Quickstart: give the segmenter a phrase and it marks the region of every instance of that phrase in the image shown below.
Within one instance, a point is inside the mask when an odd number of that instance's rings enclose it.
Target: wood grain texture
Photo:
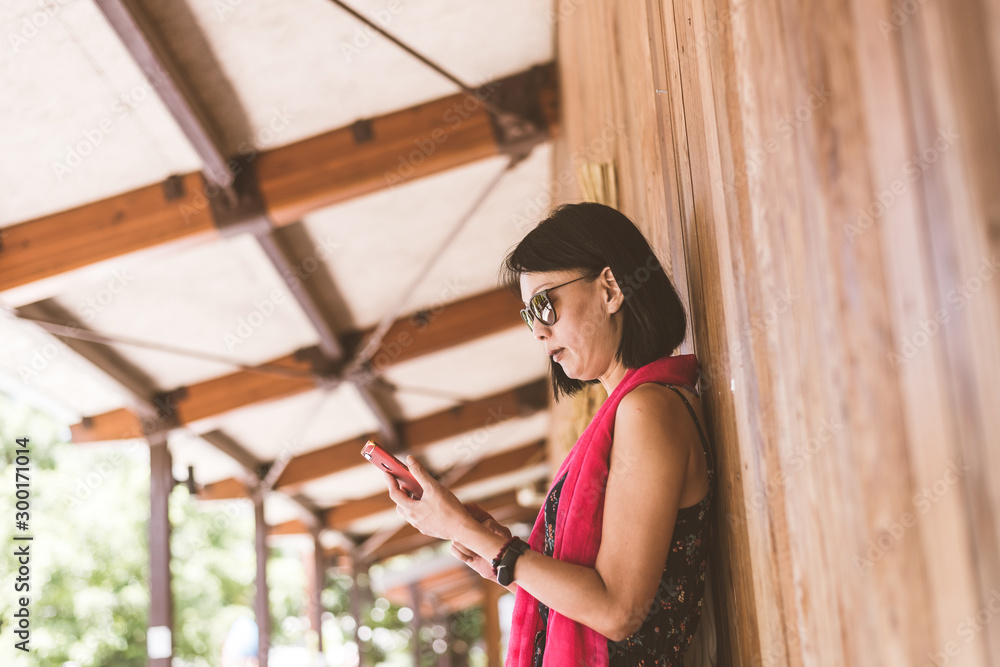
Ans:
[[[1000,473],[1000,255],[1000,7],[986,0],[949,3],[762,0],[648,0],[645,4],[592,0],[560,13],[558,36],[564,144],[555,146],[556,175],[580,159],[615,162],[622,210],[638,224],[664,261],[688,308],[692,331],[683,352],[696,351],[703,366],[702,395],[719,469],[717,540],[711,563],[718,598],[719,665],[992,665],[1000,661],[1000,597],[1000,489],[992,480]],[[564,411],[554,410],[553,440],[568,426]],[[576,201],[580,194],[567,187],[552,202]]]

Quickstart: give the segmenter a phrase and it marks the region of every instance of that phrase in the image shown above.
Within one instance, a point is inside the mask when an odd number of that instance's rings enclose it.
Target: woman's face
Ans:
[[[568,377],[580,380],[592,380],[601,377],[612,365],[622,331],[620,309],[624,298],[607,266],[596,280],[582,279],[560,287],[548,295],[556,314],[556,322],[549,327],[536,318],[532,324],[534,337],[543,344],[547,352],[551,352]],[[520,279],[522,301],[526,304],[533,295],[544,289],[560,285],[583,275],[583,271],[578,269],[546,272],[522,273]]]

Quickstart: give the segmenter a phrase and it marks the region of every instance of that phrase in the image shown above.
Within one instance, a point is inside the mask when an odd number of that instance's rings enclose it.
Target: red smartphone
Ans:
[[[420,499],[422,495],[422,488],[409,470],[407,466],[390,453],[384,449],[373,440],[369,439],[361,452],[363,456],[379,469],[384,470],[395,477],[402,488],[408,492],[413,499]]]

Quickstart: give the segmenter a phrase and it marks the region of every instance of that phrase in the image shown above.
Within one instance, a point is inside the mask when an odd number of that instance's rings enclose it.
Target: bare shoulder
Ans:
[[[656,487],[669,487],[679,495],[664,504],[668,507],[689,507],[704,497],[709,485],[707,461],[699,445],[700,437],[697,426],[680,395],[668,387],[652,383],[645,383],[636,387],[623,397],[617,409],[610,460],[610,477],[616,477],[618,472],[626,472],[635,493],[656,493]],[[700,401],[692,391],[677,387],[701,421],[702,415]]]
[[[638,414],[648,413],[655,417],[660,417],[669,421],[678,414],[687,414],[687,409],[681,397],[672,389],[664,385],[648,382],[637,386],[622,397],[616,412],[616,419],[623,416],[627,419]],[[700,401],[697,395],[687,389],[676,387],[700,416]]]
[[[616,431],[620,420],[622,427],[631,431],[637,430],[651,436],[660,436],[659,439],[679,444],[698,442],[699,435],[684,400],[691,406],[700,421],[703,420],[702,405],[696,393],[678,386],[677,390],[683,394],[684,399],[669,387],[654,383],[643,383],[630,391],[621,400],[616,411]]]

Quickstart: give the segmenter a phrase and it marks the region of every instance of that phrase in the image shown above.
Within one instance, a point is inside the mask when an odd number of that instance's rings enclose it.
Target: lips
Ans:
[[[559,348],[552,351],[550,355],[553,360],[557,362],[560,360],[565,348]]]

